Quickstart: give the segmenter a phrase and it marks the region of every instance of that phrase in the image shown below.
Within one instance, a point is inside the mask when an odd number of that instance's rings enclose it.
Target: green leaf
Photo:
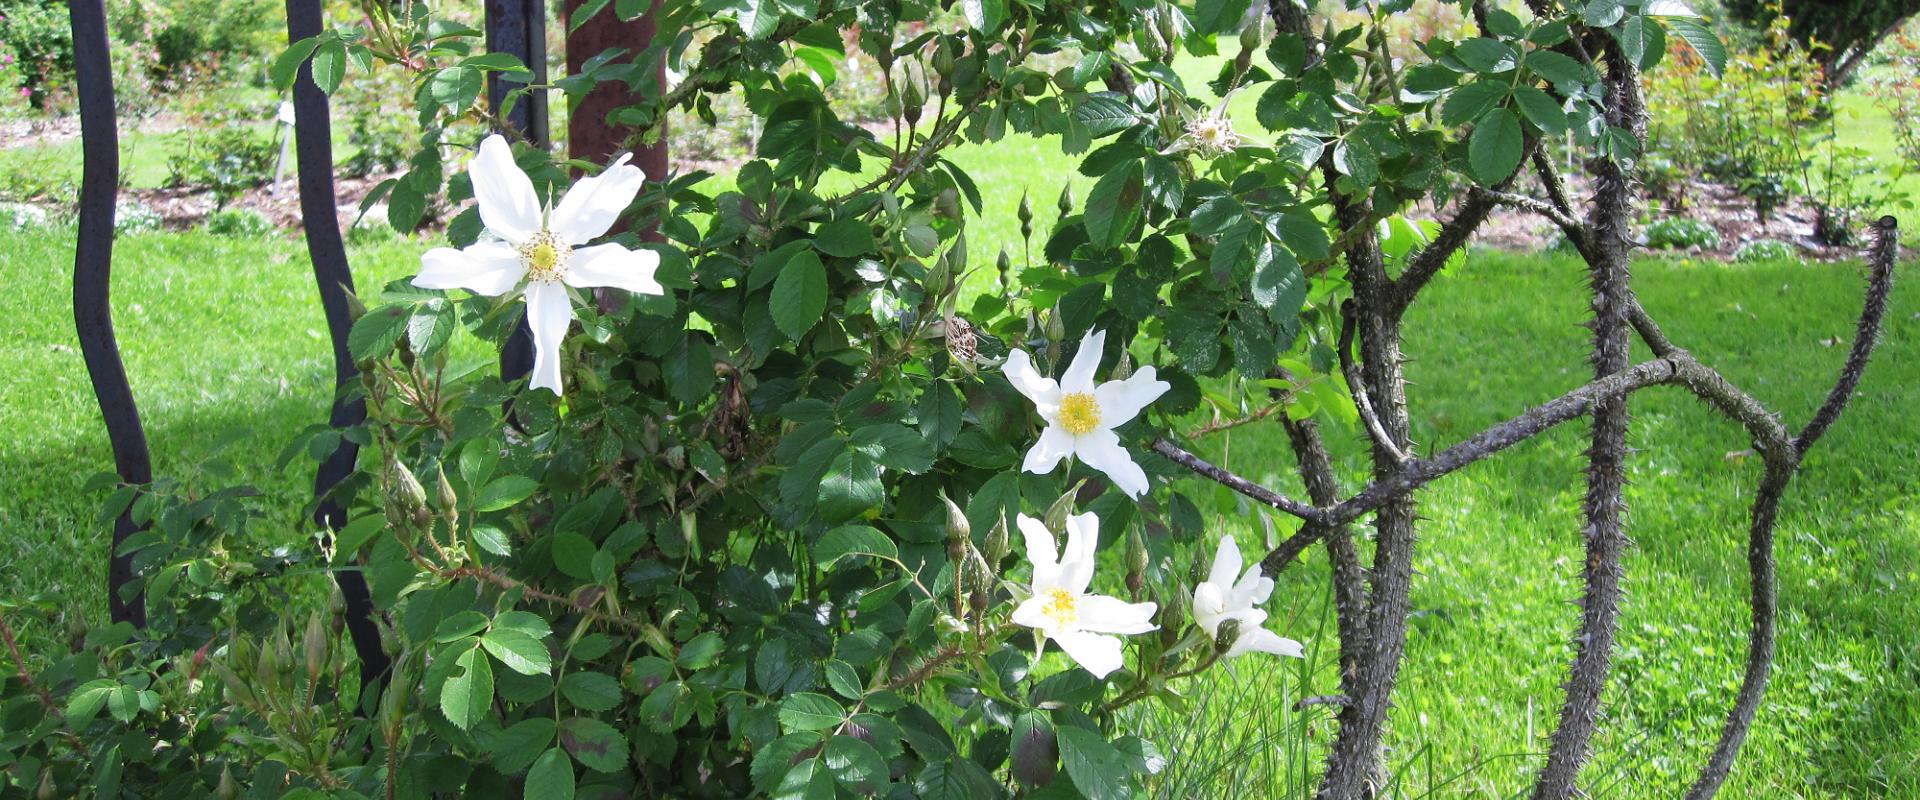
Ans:
[[[824,670],[828,685],[837,694],[848,699],[858,699],[866,694],[855,669],[845,661],[834,659],[827,662]]]
[[[1296,317],[1306,296],[1307,281],[1296,259],[1285,248],[1270,248],[1271,254],[1263,258],[1253,277],[1251,286],[1253,299],[1277,323]]]
[[[1193,23],[1197,34],[1216,34],[1230,32],[1239,25],[1249,8],[1251,0],[1196,0]]]
[[[1075,785],[1088,800],[1127,800],[1132,796],[1128,788],[1128,768],[1124,755],[1097,733],[1076,727],[1064,726],[1057,729],[1058,742],[1066,771]]]
[[[783,728],[789,732],[822,730],[840,724],[846,717],[841,706],[829,697],[815,693],[800,693],[789,696],[782,701],[778,716]]]
[[[476,647],[465,650],[456,660],[456,667],[461,669],[460,674],[448,678],[442,687],[440,698],[441,709],[447,719],[463,730],[470,728],[489,712],[494,695],[493,677],[489,660]]]
[[[574,707],[593,712],[602,712],[610,710],[619,704],[624,692],[616,679],[603,673],[587,671],[575,671],[566,674],[559,687],[562,694]]]
[[[566,532],[555,535],[552,541],[551,550],[554,563],[563,573],[580,580],[594,580],[592,562],[599,549],[592,541],[577,533]]]
[[[810,250],[801,250],[784,266],[774,282],[769,299],[769,309],[777,328],[790,339],[797,342],[820,321],[826,310],[827,286],[825,267],[816,253]]]
[[[531,638],[542,639],[552,634],[551,627],[545,619],[531,612],[516,610],[499,613],[492,621],[492,628],[499,630],[510,630],[520,632]]]
[[[1645,29],[1645,18],[1636,15],[1627,18],[1614,35],[1620,45],[1622,53],[1633,63],[1638,64],[1643,60],[1648,42]]]
[[[508,534],[498,527],[493,525],[480,524],[472,527],[469,531],[469,537],[482,549],[495,555],[504,556],[511,555]]]
[[[306,38],[289,45],[287,49],[275,58],[269,68],[269,77],[276,89],[283,92],[291,87],[297,74],[299,66],[309,58],[321,41],[320,36]]]
[[[1084,219],[1091,244],[1103,247],[1114,247],[1126,240],[1141,218],[1141,199],[1144,193],[1143,165],[1138,161],[1132,161],[1108,172],[1096,183],[1089,195]]]
[[[769,792],[777,786],[803,752],[821,746],[822,738],[820,734],[811,732],[800,732],[781,736],[755,751],[750,769],[754,786],[763,792]]]
[[[1724,75],[1728,56],[1724,43],[1714,32],[1697,21],[1689,19],[1661,18],[1660,22],[1668,29],[1681,38],[1704,60],[1711,71],[1717,77]]]
[[[855,216],[833,221],[819,228],[815,233],[814,245],[819,251],[832,256],[850,258],[867,254],[875,250],[875,241],[870,227],[861,217]]]
[[[1453,54],[1478,73],[1493,74],[1509,71],[1515,66],[1516,54],[1512,47],[1494,39],[1483,37],[1476,37],[1459,42]]]
[[[466,109],[474,103],[484,85],[483,76],[478,69],[465,66],[455,66],[437,71],[428,83],[428,94],[436,102],[455,110]]]
[[[883,533],[871,527],[863,525],[848,525],[828,530],[813,548],[816,562],[823,569],[831,567],[842,558],[853,556],[872,556],[889,559],[898,559],[898,551],[894,542]]]
[[[818,487],[819,510],[823,518],[832,523],[848,520],[880,507],[885,502],[885,490],[880,479],[880,465],[864,449],[848,448],[838,453],[830,463]]]
[[[933,465],[935,457],[934,447],[925,437],[911,429],[899,424],[887,423],[859,428],[850,437],[851,444],[887,468],[911,474],[922,474]]]
[[[394,304],[381,306],[370,310],[354,323],[349,333],[348,340],[349,351],[356,362],[385,358],[393,350],[401,335],[405,332],[411,309],[405,305]]]
[[[629,749],[626,739],[606,722],[594,718],[574,717],[560,723],[559,736],[563,747],[584,766],[602,773],[617,773],[629,763]]]
[[[1337,171],[1352,178],[1356,182],[1363,186],[1370,186],[1379,179],[1378,160],[1371,146],[1364,140],[1351,135],[1340,140],[1335,147],[1334,160]]]
[[[75,730],[81,730],[104,706],[119,684],[112,679],[96,679],[81,686],[70,695],[64,713],[69,727]]]
[[[775,31],[780,21],[781,11],[777,0],[743,0],[735,8],[739,26],[750,40],[764,40]]]
[[[975,800],[979,798],[1003,796],[1004,791],[993,776],[972,760],[956,755],[950,755],[944,759],[930,764],[918,775],[914,783],[914,796],[920,800]],[[1067,797],[1072,795],[1054,791],[1050,796]]]
[[[1523,156],[1524,137],[1520,124],[1511,112],[1503,108],[1496,108],[1488,112],[1477,121],[1469,142],[1469,163],[1476,179],[1484,185],[1493,185],[1503,180],[1513,173]]]
[[[962,0],[963,12],[969,27],[983,33],[990,33],[996,30],[1006,17],[1006,0]]]
[[[851,736],[837,735],[828,743],[821,756],[821,760],[840,783],[860,794],[872,794],[887,782],[888,770],[887,762],[872,745]]]
[[[1543,91],[1532,86],[1522,85],[1514,87],[1514,101],[1524,116],[1545,133],[1557,135],[1567,132],[1569,123],[1566,113]]]
[[[1507,80],[1484,79],[1460,87],[1451,93],[1442,108],[1441,117],[1444,124],[1458,127],[1476,119],[1505,100],[1511,87]]]
[[[314,50],[312,64],[312,76],[317,86],[324,92],[330,95],[337,90],[343,77],[346,60],[346,47],[341,41],[334,39],[325,42]]]
[[[555,721],[547,717],[531,717],[513,725],[494,736],[487,746],[493,766],[504,774],[512,775],[527,769],[553,741],[557,729]]]
[[[1098,137],[1124,130],[1143,121],[1142,116],[1117,93],[1107,92],[1090,96],[1073,110],[1075,120],[1087,128],[1091,136]]]
[[[962,400],[950,382],[942,380],[932,382],[922,394],[916,413],[919,430],[928,442],[937,447],[944,446],[952,442],[959,432],[962,424]]]
[[[523,675],[538,675],[550,673],[552,665],[549,650],[543,642],[516,629],[495,628],[481,638],[481,644],[487,651],[509,668]]]
[[[1535,50],[1526,56],[1526,66],[1536,74],[1554,84],[1562,86],[1576,86],[1584,84],[1592,78],[1589,69],[1573,59],[1560,53],[1546,50]]]
[[[639,718],[652,731],[663,734],[671,733],[682,727],[690,720],[693,709],[690,699],[691,691],[682,681],[668,681],[655,688],[641,704]]]
[[[1263,129],[1277,130],[1286,128],[1286,113],[1292,110],[1292,101],[1296,95],[1300,93],[1300,83],[1288,80],[1272,82],[1260,93],[1260,100],[1254,104],[1254,117]]]
[[[523,502],[539,489],[539,484],[530,478],[518,475],[507,475],[492,481],[481,490],[475,502],[475,509],[481,512],[491,512],[505,509]]]
[[[542,753],[534,763],[527,776],[524,797],[528,800],[572,800],[575,796],[575,778],[571,759],[559,748],[551,748]]]
[[[695,670],[702,669],[712,664],[717,656],[723,651],[725,645],[724,640],[718,632],[708,631],[700,634],[683,645],[674,663],[684,669]]]
[[[689,331],[668,355],[662,367],[662,375],[672,396],[683,404],[696,405],[707,398],[715,376],[715,362],[711,346],[704,333],[697,331]]]

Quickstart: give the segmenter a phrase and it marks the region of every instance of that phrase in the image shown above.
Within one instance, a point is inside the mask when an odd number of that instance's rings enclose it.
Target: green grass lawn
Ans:
[[[1904,796],[1920,789],[1920,604],[1910,591],[1920,579],[1920,514],[1909,501],[1920,487],[1920,426],[1908,412],[1920,374],[1914,324],[1920,298],[1911,279],[1898,291],[1885,343],[1849,415],[1812,456],[1786,503],[1780,531],[1781,636],[1779,670],[1727,797]],[[1578,594],[1581,423],[1576,424],[1450,477],[1426,492],[1413,631],[1390,742],[1397,788],[1412,796],[1501,796],[1523,787],[1551,728]],[[1636,397],[1628,595],[1614,677],[1589,779],[1600,797],[1673,797],[1710,743],[1736,683],[1746,624],[1745,511],[1757,468],[1739,432],[1675,390],[1654,390]],[[298,239],[238,240],[188,233],[127,237],[116,250],[115,318],[161,474],[181,474],[222,430],[245,426],[257,433],[227,455],[282,510],[255,527],[266,538],[305,536],[296,518],[311,479],[307,463],[274,474],[271,460],[288,435],[323,417],[330,379],[323,323]],[[101,497],[79,487],[111,461],[69,321],[70,231],[30,234],[0,231],[0,274],[14,290],[0,299],[0,356],[13,367],[0,376],[0,510],[0,598],[48,597],[56,613],[25,625],[29,649],[48,649],[69,619],[102,620],[105,545],[92,520]],[[1482,253],[1432,287],[1413,313],[1409,349],[1417,441],[1440,447],[1586,380],[1580,266],[1566,259]],[[1641,295],[1677,339],[1798,424],[1813,409],[1841,359],[1858,300],[1858,267],[1641,262],[1636,269]],[[1275,627],[1310,644],[1310,663],[1245,661],[1210,682],[1189,714],[1139,720],[1176,759],[1170,787],[1198,797],[1271,797],[1298,786],[1333,730],[1324,709],[1290,712],[1291,700],[1334,686],[1323,560],[1317,552],[1283,576],[1274,607]],[[1279,431],[1254,425],[1213,440],[1210,455],[1257,479],[1298,491]],[[354,269],[363,287],[410,273],[419,245],[399,242],[354,249]],[[1334,424],[1328,434],[1354,481],[1362,464],[1361,434]],[[1005,242],[1018,189],[997,190],[1005,200],[981,238]],[[981,166],[1004,188],[1046,153]],[[1218,521],[1254,542],[1258,526],[1230,513]]]
[[[1920,573],[1920,513],[1911,502],[1920,485],[1920,428],[1911,417],[1920,293],[1910,281],[1899,289],[1882,348],[1845,421],[1813,452],[1787,498],[1779,529],[1781,628],[1779,659],[1767,701],[1724,797],[1908,797],[1920,791],[1920,638],[1913,634],[1920,610],[1911,593]],[[1422,494],[1424,524],[1413,592],[1415,617],[1389,744],[1399,786],[1413,796],[1505,796],[1526,785],[1553,724],[1578,597],[1580,465],[1586,426],[1576,423],[1443,480]],[[1588,781],[1602,797],[1677,797],[1710,747],[1737,683],[1747,638],[1745,516],[1759,468],[1741,432],[1677,389],[1637,394],[1629,505],[1632,539],[1619,651]],[[1416,440],[1426,448],[1442,447],[1585,381],[1582,268],[1560,258],[1479,253],[1458,274],[1436,283],[1410,315],[1408,353]],[[1636,266],[1640,295],[1678,341],[1799,426],[1821,399],[1844,355],[1862,284],[1857,266],[1725,265],[1645,260]],[[1228,744],[1267,735],[1287,746],[1249,752],[1271,763],[1250,772],[1230,763],[1219,773],[1250,798],[1303,780],[1287,756],[1326,745],[1331,732],[1326,713],[1279,713],[1299,695],[1334,690],[1324,559],[1317,555],[1281,579],[1275,617],[1316,646],[1310,687],[1293,674],[1247,668],[1212,701],[1213,713],[1145,722],[1174,736],[1221,727]],[[1212,453],[1247,474],[1299,493],[1280,432],[1256,426],[1234,433]],[[1361,432],[1334,428],[1330,437],[1356,482],[1364,453]],[[1251,703],[1277,710],[1271,718],[1226,725]],[[1236,780],[1250,774],[1276,783],[1249,788]],[[1219,741],[1197,750],[1229,759]]]

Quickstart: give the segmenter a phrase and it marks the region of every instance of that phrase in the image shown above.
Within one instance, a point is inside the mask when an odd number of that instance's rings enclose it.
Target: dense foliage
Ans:
[[[1608,264],[1624,265],[1624,177],[1643,151],[1637,77],[1679,43],[1718,75],[1726,52],[1681,3],[1620,0],[1471,9],[1479,35],[1428,39],[1418,61],[1390,58],[1380,24],[1409,2],[1367,6],[1354,23],[1313,31],[1293,3],[964,0],[953,14],[930,2],[738,0],[664,7],[657,40],[641,52],[610,51],[548,88],[574,96],[617,82],[635,99],[610,117],[647,145],[672,106],[712,117],[715,96],[734,95],[764,121],[753,158],[727,179],[567,161],[524,143],[452,133],[504,117],[481,92],[489,74],[525,74],[513,56],[482,52],[481,32],[418,5],[364,4],[365,21],[292,44],[271,71],[284,87],[304,64],[323,91],[377,62],[407,69],[421,133],[405,174],[375,191],[396,230],[412,231],[434,202],[467,203],[414,279],[367,292],[349,340],[367,421],[341,430],[318,425],[288,447],[284,461],[324,460],[344,438],[362,447],[358,471],[327,498],[350,509],[345,526],[268,554],[232,551],[249,528],[289,514],[258,509],[218,471],[114,490],[102,520],[130,511],[148,530],[131,540],[151,627],[91,630],[76,653],[3,691],[7,791],[310,796],[652,796],[1131,797],[1170,757],[1118,723],[1133,703],[1184,704],[1185,681],[1227,660],[1299,654],[1262,612],[1273,573],[1322,535],[1335,549],[1335,594],[1371,597],[1372,640],[1341,629],[1341,733],[1325,792],[1354,797],[1377,773],[1378,738],[1406,630],[1412,501],[1382,500],[1377,578],[1362,580],[1336,499],[1319,485],[1301,526],[1267,516],[1287,503],[1196,461],[1178,422],[1203,409],[1222,426],[1273,417],[1304,437],[1315,419],[1365,420],[1390,479],[1407,460],[1397,314],[1465,239],[1405,215],[1419,202],[1501,203],[1543,138],[1570,136],[1602,176],[1594,231],[1565,225],[1596,271],[1597,336],[1626,335]],[[1019,200],[1024,252],[991,258],[969,247],[968,224],[1016,199],[986,196],[946,154],[954,145],[1028,135],[1055,139],[1094,186],[1050,215]],[[368,578],[391,671],[363,684],[333,608],[290,611],[345,569]],[[851,46],[884,68],[889,125],[879,131],[851,124],[821,85]],[[538,352],[530,381],[453,354],[456,335],[501,345],[524,317]],[[1299,546],[1250,559],[1204,524],[1210,513],[1255,515]],[[646,3],[598,0],[566,22],[639,15]],[[1191,86],[1172,68],[1178,59],[1220,56],[1215,79]],[[1237,130],[1226,100],[1252,95],[1258,130]],[[1542,781],[1570,781],[1558,739]],[[680,81],[664,87],[649,66],[663,58]],[[1356,371],[1353,314],[1367,320]]]

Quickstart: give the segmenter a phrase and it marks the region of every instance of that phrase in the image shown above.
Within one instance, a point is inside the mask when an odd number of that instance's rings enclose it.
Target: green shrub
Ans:
[[[48,110],[52,93],[63,90],[71,84],[73,72],[73,46],[66,5],[58,0],[0,0],[0,60],[11,61],[0,70],[17,71],[19,84],[30,108],[41,111]]]
[[[1684,217],[1670,216],[1652,222],[1645,227],[1644,234],[1648,247],[1658,249],[1686,249],[1697,248],[1710,250],[1720,247],[1721,237],[1715,229],[1703,222]]]
[[[275,226],[263,215],[251,209],[241,208],[228,208],[215,211],[209,215],[204,224],[207,231],[216,235],[254,238],[261,237],[277,232]]]
[[[1789,260],[1797,258],[1800,252],[1798,247],[1790,243],[1772,239],[1763,239],[1745,243],[1735,251],[1733,258],[1736,262],[1747,263],[1755,262]]]
[[[213,193],[217,208],[223,208],[242,192],[270,181],[280,148],[258,128],[242,123],[219,126],[207,133],[190,132],[182,141],[181,149],[168,158],[169,182],[172,186],[205,187]]]

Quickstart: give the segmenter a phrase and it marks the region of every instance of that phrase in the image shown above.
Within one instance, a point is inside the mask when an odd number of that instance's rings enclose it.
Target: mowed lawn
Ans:
[[[1779,534],[1781,626],[1780,662],[1764,711],[1724,797],[1910,796],[1920,789],[1920,684],[1920,511],[1915,510],[1920,432],[1910,409],[1920,393],[1920,295],[1910,274],[1897,293],[1884,345],[1849,415],[1810,457],[1786,504]],[[1551,729],[1578,597],[1580,460],[1585,425],[1579,422],[1446,479],[1425,492],[1413,631],[1390,742],[1395,795],[1508,796],[1524,786]],[[1739,432],[1675,389],[1637,395],[1630,503],[1633,540],[1618,658],[1588,783],[1598,797],[1674,797],[1708,748],[1738,680],[1746,626],[1745,513],[1758,468]],[[115,311],[128,366],[161,474],[185,474],[223,431],[244,426],[256,434],[225,454],[276,508],[255,527],[264,539],[290,541],[309,534],[298,514],[312,474],[305,461],[277,474],[271,463],[286,437],[323,417],[331,379],[324,328],[303,247],[292,236],[250,241],[190,233],[129,236],[116,248]],[[0,599],[44,598],[39,610],[7,610],[33,652],[56,647],[71,620],[103,620],[104,532],[93,524],[101,495],[81,491],[86,478],[112,463],[70,323],[71,230],[0,234],[0,359],[0,557]],[[1580,265],[1562,258],[1481,253],[1433,285],[1411,316],[1409,351],[1416,436],[1424,449],[1448,444],[1586,380]],[[1641,296],[1677,340],[1799,425],[1818,402],[1843,356],[1859,300],[1859,265],[1723,265],[1647,259],[1636,266]],[[1189,712],[1137,718],[1173,758],[1164,796],[1274,797],[1302,788],[1332,730],[1325,706],[1291,711],[1294,699],[1334,690],[1324,560],[1317,551],[1281,578],[1272,625],[1311,647],[1309,663],[1246,660],[1208,683]],[[1299,492],[1280,433],[1257,424],[1208,441],[1209,455],[1255,478]],[[355,275],[364,288],[411,273],[421,244],[392,243],[353,249]],[[1360,432],[1332,422],[1327,430],[1355,489],[1362,464]],[[980,251],[1019,246],[1004,187]],[[1033,186],[1041,231],[1050,223],[1057,177]],[[1226,512],[1218,522],[1252,544],[1262,533],[1249,516]],[[1002,159],[1000,188],[1041,174]]]

